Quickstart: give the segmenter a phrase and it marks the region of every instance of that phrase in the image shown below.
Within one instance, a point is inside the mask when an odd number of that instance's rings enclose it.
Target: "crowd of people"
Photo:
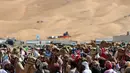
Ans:
[[[0,73],[130,73],[130,45],[128,42],[127,44],[122,42],[118,43],[114,42],[112,43],[108,43],[104,41],[102,41],[99,45],[95,44],[95,42],[94,42],[87,44],[68,45],[61,45],[53,44],[47,45],[40,47],[34,47],[36,46],[30,47],[23,47],[20,45],[13,47],[7,47],[5,48],[1,47],[0,50]]]

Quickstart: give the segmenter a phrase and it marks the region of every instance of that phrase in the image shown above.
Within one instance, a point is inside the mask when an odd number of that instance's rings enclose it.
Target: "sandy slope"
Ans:
[[[8,37],[6,36],[15,37],[24,40],[31,39],[35,39],[36,34],[40,34],[41,38],[44,39],[48,36],[55,35],[62,35],[63,32],[68,31],[69,31],[72,36],[71,40],[72,39],[81,41],[93,39],[101,37],[107,37],[124,33],[130,29],[129,23],[130,19],[129,17],[130,13],[130,1],[128,0],[0,0],[0,26],[1,24],[0,31],[0,36],[3,37]],[[37,21],[43,21],[43,23],[37,23]]]

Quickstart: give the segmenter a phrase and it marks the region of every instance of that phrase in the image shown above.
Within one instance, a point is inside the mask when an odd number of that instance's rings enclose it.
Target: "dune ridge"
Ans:
[[[85,41],[97,38],[108,37],[125,33],[125,32],[130,30],[129,22],[130,20],[129,15],[130,17],[130,1],[128,0],[0,0],[0,26],[1,24],[0,31],[0,37],[15,37],[21,40],[28,40],[35,39],[37,34],[41,35],[41,39],[46,39],[47,36],[54,36],[61,35],[66,31],[67,31],[72,35],[71,39],[74,40],[81,41]],[[37,23],[37,21],[44,21],[41,23]]]

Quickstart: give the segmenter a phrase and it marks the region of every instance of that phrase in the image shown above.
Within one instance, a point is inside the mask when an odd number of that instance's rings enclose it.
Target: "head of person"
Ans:
[[[106,61],[105,65],[106,69],[112,69],[113,66],[111,62],[110,61]]]
[[[52,52],[53,50],[53,54],[55,54],[59,53],[60,49],[56,46],[54,46]]]
[[[60,65],[58,63],[54,63],[54,73],[60,72]]]
[[[92,68],[91,66],[92,73],[101,73],[101,70],[100,65],[98,61],[93,61],[92,64]]]
[[[96,48],[91,48],[90,51],[91,55],[96,55],[97,53],[97,52]]]
[[[92,67],[99,67],[100,65],[98,61],[93,61],[92,63]]]
[[[42,54],[39,59],[43,62],[45,61],[45,58]]]
[[[107,55],[108,59],[111,59],[113,57],[111,53],[108,53]]]
[[[43,62],[43,69],[48,69],[48,63],[47,62]]]
[[[130,73],[130,61],[128,61],[126,62],[125,73]]]
[[[126,61],[125,60],[121,60],[119,63],[120,67],[123,68],[125,67]]]
[[[125,49],[121,47],[119,47],[118,50],[118,56],[121,56],[125,55]]]
[[[19,48],[15,48],[12,50],[12,54],[19,55],[20,53],[20,49]]]
[[[7,59],[8,60],[4,60],[2,64],[2,65],[5,70],[9,70],[8,69],[11,64],[9,60]]]
[[[105,66],[106,59],[101,57],[102,58],[99,58],[100,67],[104,68]]]
[[[125,64],[126,67],[130,67],[130,61],[127,61]]]
[[[85,70],[89,71],[88,73],[90,73],[90,72],[89,64],[87,61],[83,61],[82,63],[82,67],[83,69],[81,70],[85,71]]]
[[[4,69],[6,70],[10,73],[14,73],[15,71],[14,70],[14,66],[10,64],[8,67],[9,68]]]
[[[77,65],[75,61],[71,60],[70,62],[71,68],[72,69],[77,67]]]

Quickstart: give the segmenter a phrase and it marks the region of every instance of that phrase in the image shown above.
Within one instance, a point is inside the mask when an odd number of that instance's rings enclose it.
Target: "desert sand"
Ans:
[[[6,37],[14,37],[21,40],[28,40],[35,39],[37,34],[39,34],[41,38],[42,39],[46,39],[47,36],[54,36],[61,35],[66,31],[67,31],[72,35],[71,39],[74,40],[81,41],[85,41],[97,38],[109,37],[125,33],[130,30],[130,16],[130,0],[0,0],[0,36],[1,38]],[[37,23],[37,21],[44,21],[41,23]]]

